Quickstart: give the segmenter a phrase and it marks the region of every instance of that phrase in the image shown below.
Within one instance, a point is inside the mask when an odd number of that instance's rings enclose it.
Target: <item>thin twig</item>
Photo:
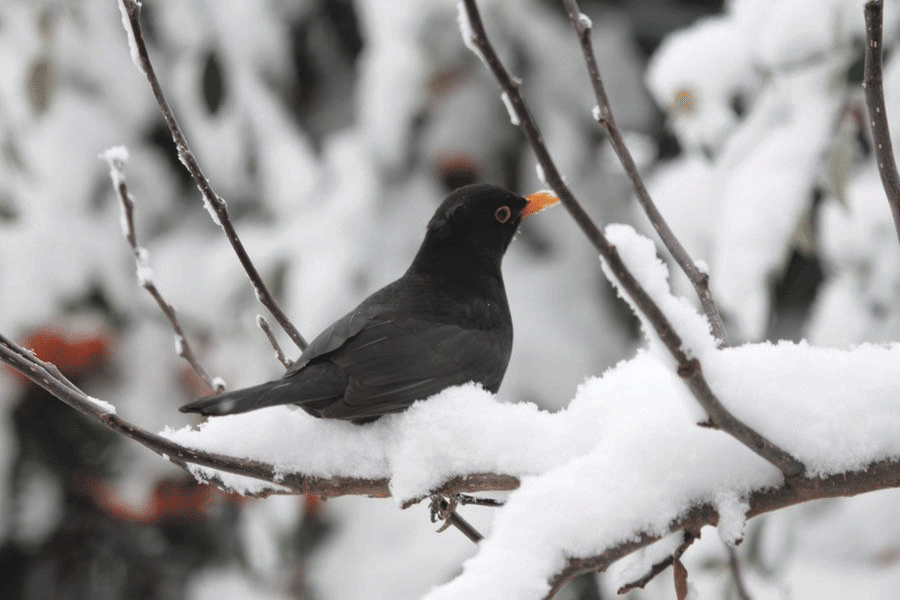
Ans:
[[[617,156],[633,186],[637,199],[660,238],[679,266],[687,276],[695,290],[713,333],[720,347],[728,345],[728,337],[722,320],[709,289],[709,275],[700,269],[682,245],[658,209],[648,192],[633,158],[614,119],[593,49],[591,37],[591,21],[581,13],[576,0],[562,0],[565,6],[579,39],[587,68],[597,102],[597,107],[593,116],[604,129]]]
[[[198,376],[209,388],[217,393],[225,392],[225,382],[220,378],[213,378],[201,364],[191,346],[177,317],[175,307],[166,301],[157,287],[150,273],[147,250],[138,244],[134,222],[134,202],[128,190],[124,174],[123,158],[107,153],[104,157],[109,164],[112,183],[120,202],[122,213],[123,234],[131,248],[134,256],[139,284],[150,294],[173,329],[177,354],[187,362]]]
[[[263,332],[268,340],[274,351],[276,359],[281,363],[286,370],[290,368],[293,364],[293,361],[287,358],[274,335],[268,322],[263,315],[257,315],[257,324]]]
[[[690,532],[686,530],[683,533],[683,540],[673,553],[662,560],[653,564],[646,574],[637,580],[627,583],[619,587],[617,594],[622,595],[634,589],[642,589],[652,580],[679,559],[695,540],[699,539],[699,535]]]
[[[865,4],[864,11],[866,30],[865,59],[863,84],[869,116],[877,164],[880,176],[892,214],[897,234],[900,239],[900,179],[893,151],[885,104],[883,85],[882,39],[883,35],[883,2],[879,0],[870,0]]]
[[[190,148],[159,83],[148,54],[140,23],[140,12],[141,4],[135,0],[119,0],[128,28],[128,33],[132,42],[137,61],[149,84],[176,146],[179,158],[197,185],[202,195],[206,206],[215,222],[221,226],[256,292],[257,297],[301,351],[308,345],[306,341],[283,311],[269,291],[243,245],[231,221],[225,201],[214,191]]]
[[[474,543],[478,543],[483,539],[483,535],[473,526],[469,522],[456,512],[458,502],[454,496],[448,497],[440,495],[432,495],[429,507],[431,514],[431,520],[433,523],[439,520],[444,524],[436,531],[441,532],[445,530],[450,526],[453,526]]]
[[[465,11],[460,17],[466,19],[467,45],[476,49],[497,80],[518,120],[520,127],[537,158],[546,182],[555,192],[588,239],[595,247],[619,283],[656,332],[660,339],[678,363],[678,373],[709,416],[714,425],[732,436],[781,470],[787,479],[801,476],[806,469],[801,462],[732,415],[711,390],[703,375],[700,362],[689,357],[682,345],[682,340],[666,316],[623,262],[615,247],[607,239],[576,199],[556,167],[544,143],[542,135],[520,92],[520,82],[507,71],[486,34],[475,0],[461,0],[461,9]]]

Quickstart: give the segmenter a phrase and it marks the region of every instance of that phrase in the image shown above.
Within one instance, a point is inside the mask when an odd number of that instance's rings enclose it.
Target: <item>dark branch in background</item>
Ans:
[[[801,462],[738,419],[728,411],[708,386],[699,361],[688,356],[682,346],[682,340],[666,316],[626,266],[617,251],[585,211],[562,178],[544,143],[542,135],[520,92],[520,82],[507,71],[486,34],[475,0],[461,0],[461,6],[465,13],[459,16],[468,20],[463,27],[471,38],[465,42],[477,51],[497,80],[517,118],[520,127],[537,158],[545,179],[590,241],[596,248],[621,286],[654,329],[660,339],[678,363],[678,373],[708,415],[715,426],[731,435],[746,446],[781,470],[787,479],[801,476],[806,469]]]
[[[186,447],[137,426],[120,417],[103,403],[89,396],[58,373],[56,367],[39,359],[32,353],[0,334],[0,361],[8,364],[36,384],[88,417],[137,442],[182,468],[187,469],[189,463],[269,482],[281,488],[260,495],[291,493],[312,494],[329,497],[347,495],[361,495],[384,498],[390,496],[388,478],[326,477],[312,476],[299,473],[287,473],[271,464],[252,459],[238,458]],[[520,482],[516,476],[498,474],[475,474],[451,478],[439,487],[439,493],[446,494],[460,492],[509,491],[517,488]],[[423,498],[406,502],[408,507]]]
[[[275,336],[267,320],[261,315],[257,315],[257,324],[263,332],[267,338],[274,351],[276,359],[281,363],[286,370],[292,366],[293,362],[286,357]]]
[[[220,225],[255,289],[257,297],[293,341],[301,350],[305,349],[307,342],[280,307],[266,286],[238,236],[229,216],[225,201],[216,194],[191,150],[159,83],[149,57],[143,36],[140,21],[140,4],[134,0],[119,0],[127,18],[125,19],[130,39],[133,43],[133,49],[136,53],[135,60],[139,61],[140,67],[148,82],[177,148],[178,156],[197,185],[203,197],[205,204],[214,216],[214,220]]]
[[[138,244],[134,224],[134,202],[128,191],[124,173],[123,157],[115,157],[110,150],[103,156],[109,164],[111,178],[122,208],[123,233],[134,255],[139,283],[153,298],[164,315],[170,323],[175,335],[177,354],[186,361],[200,378],[211,390],[221,394],[225,389],[225,383],[219,378],[213,379],[200,363],[186,337],[176,315],[175,308],[164,299],[149,274],[147,251]]]
[[[667,223],[648,193],[634,160],[626,145],[619,129],[615,122],[596,60],[591,38],[591,24],[589,19],[581,13],[576,0],[562,0],[565,6],[579,39],[587,68],[597,102],[597,110],[594,115],[598,123],[603,127],[616,154],[635,190],[637,199],[660,238],[679,266],[687,276],[694,288],[715,337],[720,346],[728,346],[727,333],[709,289],[709,275],[698,268]]]
[[[732,578],[734,585],[735,594],[738,600],[752,600],[744,582],[740,562],[737,554],[737,550],[732,545],[726,544],[728,555],[729,568],[732,574]]]
[[[823,477],[799,477],[778,487],[754,491],[748,495],[749,510],[745,516],[749,519],[762,514],[779,510],[816,499],[854,496],[860,494],[884,489],[900,487],[900,462],[896,460],[884,460],[869,464],[866,468],[858,471],[839,473]],[[716,526],[719,516],[713,504],[703,504],[694,507],[670,523],[668,531],[663,533],[635,533],[633,539],[608,549],[604,552],[595,556],[568,559],[566,566],[550,580],[551,589],[544,599],[549,600],[569,581],[580,574],[597,571],[602,573],[614,562],[657,541],[666,535],[680,530],[699,531],[705,525]]]
[[[883,86],[882,38],[883,32],[883,2],[879,0],[870,0],[865,4],[864,11],[866,27],[865,62],[863,84],[879,174],[890,206],[898,238],[900,238],[900,179],[893,151],[885,104]]]

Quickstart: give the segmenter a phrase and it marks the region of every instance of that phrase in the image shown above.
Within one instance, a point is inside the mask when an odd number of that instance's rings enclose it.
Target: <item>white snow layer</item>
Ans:
[[[455,580],[430,592],[428,599],[475,597],[540,598],[548,591],[548,579],[572,556],[589,556],[644,531],[663,534],[672,520],[696,503],[713,502],[723,510],[722,538],[733,542],[742,536],[746,493],[778,484],[782,478],[778,470],[725,433],[696,426],[702,413],[655,341],[645,351],[581,385],[568,408],[549,414],[530,404],[504,404],[475,384],[450,388],[400,413],[363,426],[316,419],[295,408],[276,407],[236,416],[213,418],[198,427],[164,432],[171,440],[193,447],[272,462],[282,471],[324,476],[389,477],[396,502],[424,496],[438,484],[456,475],[490,472],[522,476],[522,485],[497,514],[493,532]],[[804,462],[810,474],[818,476],[861,469],[872,462],[900,455],[900,373],[894,368],[900,358],[900,345],[826,349],[802,343],[755,344],[716,351],[704,320],[685,301],[668,293],[665,268],[653,252],[651,243],[624,226],[607,229],[620,253],[681,334],[689,352],[701,358],[710,386],[735,415]],[[265,483],[225,476],[225,481],[241,492],[260,491]]]

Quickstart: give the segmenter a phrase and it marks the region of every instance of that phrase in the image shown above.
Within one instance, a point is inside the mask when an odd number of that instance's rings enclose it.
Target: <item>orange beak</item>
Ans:
[[[561,200],[550,192],[542,191],[531,194],[526,197],[527,203],[521,214],[521,218],[524,218],[541,211],[550,206],[559,202]]]

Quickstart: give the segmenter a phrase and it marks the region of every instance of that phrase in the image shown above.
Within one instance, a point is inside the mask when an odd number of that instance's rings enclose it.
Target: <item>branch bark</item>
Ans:
[[[115,152],[110,150],[103,156],[110,166],[110,176],[122,209],[123,234],[134,255],[139,283],[155,301],[163,314],[169,322],[174,332],[178,355],[186,361],[210,390],[220,393],[226,389],[222,378],[212,378],[199,361],[190,344],[177,317],[175,308],[165,300],[147,271],[149,270],[147,251],[138,243],[134,223],[134,202],[128,190],[124,174],[124,160],[127,156],[122,148],[124,156],[115,156]]]
[[[690,281],[700,301],[703,310],[720,347],[728,345],[728,336],[721,317],[710,292],[708,273],[700,270],[669,226],[648,192],[635,162],[614,119],[593,49],[591,37],[591,22],[580,10],[576,0],[563,0],[564,4],[579,40],[587,69],[597,103],[594,117],[607,134],[608,138],[634,189],[638,201],[661,240]]]
[[[184,135],[165,96],[149,57],[144,39],[140,22],[140,14],[141,4],[135,0],[119,0],[128,34],[133,46],[133,56],[147,80],[175,143],[179,158],[200,190],[206,206],[214,220],[223,230],[255,290],[258,300],[262,303],[301,351],[306,348],[307,342],[283,311],[266,286],[237,234],[229,215],[225,201],[217,194],[203,172]]]
[[[307,493],[325,496],[362,495],[373,497],[388,497],[390,493],[388,478],[371,479],[350,477],[325,478],[296,473],[279,473],[274,465],[250,459],[237,458],[185,447],[143,429],[118,416],[108,405],[90,397],[61,375],[54,365],[40,360],[31,353],[0,334],[0,361],[9,365],[36,384],[89,417],[134,440],[182,468],[194,464],[270,482],[277,486],[270,494]],[[853,496],[877,490],[900,487],[900,457],[870,463],[867,468],[858,471],[839,473],[820,478],[806,476],[783,482],[780,486],[755,490],[749,493],[747,518],[817,499]],[[544,598],[552,598],[569,580],[582,573],[605,570],[611,563],[653,543],[669,533],[680,531],[696,532],[706,525],[718,525],[718,514],[713,503],[695,505],[670,523],[667,532],[638,532],[628,541],[609,548],[594,556],[569,558],[564,568],[550,579],[550,593]],[[513,475],[493,473],[478,473],[452,477],[429,493],[434,495],[451,496],[459,492],[509,491],[519,487],[519,479]],[[424,497],[404,502],[404,508],[421,501]]]
[[[498,82],[517,118],[520,127],[537,158],[547,184],[551,187],[583,232],[605,261],[619,283],[656,332],[660,339],[678,363],[678,373],[709,416],[713,424],[729,434],[781,470],[787,479],[801,476],[806,469],[801,462],[738,419],[728,411],[709,387],[703,374],[700,362],[688,356],[680,337],[667,317],[625,265],[615,247],[607,239],[576,199],[556,167],[547,149],[540,131],[520,92],[520,81],[508,72],[488,38],[475,0],[460,0],[461,17],[467,20],[464,29],[469,37],[465,44],[475,48]]]
[[[900,240],[900,179],[893,151],[884,98],[883,81],[882,41],[883,27],[883,0],[870,0],[865,4],[864,11],[866,27],[866,38],[864,62],[864,76],[863,83],[877,164],[880,176],[892,214],[897,234]]]
[[[150,432],[118,416],[108,405],[89,396],[58,373],[56,367],[39,359],[27,350],[0,334],[0,361],[8,364],[29,379],[84,415],[137,442],[181,468],[187,469],[189,464],[199,465],[272,483],[274,487],[273,494],[283,493],[312,494],[328,497],[348,495],[360,495],[385,498],[390,496],[389,478],[327,477],[313,476],[297,472],[285,473],[274,465],[251,459],[234,457],[185,447],[159,435]],[[482,473],[448,479],[431,493],[448,495],[459,492],[508,491],[519,487],[519,478],[510,475]],[[427,496],[405,502],[407,508]]]
[[[783,484],[779,487],[756,490],[748,495],[749,508],[747,519],[817,499],[847,497],[884,489],[900,487],[900,459],[894,458],[871,463],[859,471],[839,473],[820,478],[805,476]],[[692,508],[670,523],[668,531],[661,533],[636,533],[633,539],[608,549],[601,553],[590,557],[572,557],[568,559],[566,566],[550,580],[551,591],[543,598],[549,600],[569,581],[580,574],[597,571],[602,573],[614,562],[657,541],[666,535],[681,530],[698,531],[705,525],[718,525],[719,516],[713,504],[701,504]]]

